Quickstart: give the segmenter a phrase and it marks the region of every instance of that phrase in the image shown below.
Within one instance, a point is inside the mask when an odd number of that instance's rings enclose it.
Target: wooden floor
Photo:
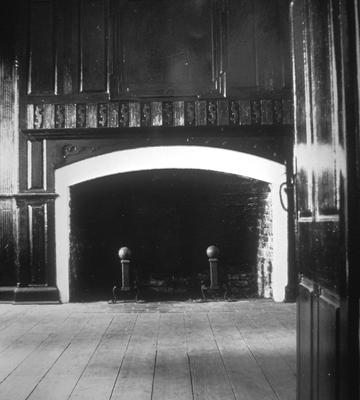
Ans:
[[[59,305],[0,305],[0,400],[64,400],[100,400],[104,399],[135,400],[147,399],[160,400],[219,399],[258,400],[295,399],[296,378],[295,373],[295,304],[278,304],[264,300],[240,301],[239,302],[118,304],[95,303]]]

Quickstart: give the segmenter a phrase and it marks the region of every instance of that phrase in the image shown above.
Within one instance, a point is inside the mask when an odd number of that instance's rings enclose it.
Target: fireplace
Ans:
[[[193,170],[153,170],[118,174],[75,185],[71,190],[70,300],[105,299],[110,296],[112,285],[120,283],[120,262],[117,254],[119,247],[126,245],[133,250],[132,270],[136,270],[136,278],[151,297],[170,298],[195,298],[200,296],[200,281],[208,279],[209,270],[206,249],[211,243],[220,247],[219,270],[220,279],[230,285],[232,294],[236,297],[263,295],[271,292],[272,237],[271,204],[269,198],[269,183],[224,173]]]
[[[287,281],[287,215],[280,203],[279,188],[285,177],[284,165],[255,156],[225,149],[194,146],[160,146],[117,151],[85,159],[58,169],[55,175],[56,190],[59,195],[55,203],[56,259],[56,272],[57,284],[62,302],[93,299],[109,299],[113,285],[121,282],[121,266],[117,254],[119,247],[128,246],[133,251],[132,270],[138,274],[142,283],[154,287],[168,295],[192,297],[199,293],[199,281],[208,279],[209,267],[206,250],[210,244],[220,247],[219,266],[220,279],[232,286],[234,296],[252,296],[271,297],[282,302]]]

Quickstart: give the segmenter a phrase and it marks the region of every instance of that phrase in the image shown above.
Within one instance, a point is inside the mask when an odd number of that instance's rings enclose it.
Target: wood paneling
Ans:
[[[339,367],[338,352],[339,344],[338,340],[339,334],[339,300],[329,292],[325,290],[322,290],[319,300],[319,343],[318,347],[319,357],[319,400],[335,400],[339,398],[337,381],[338,379]]]
[[[17,214],[16,205],[13,199],[0,199],[0,281],[2,286],[14,286],[16,283],[16,256],[17,222]]]
[[[340,306],[339,297],[334,293],[320,287],[313,281],[303,277],[299,285],[298,308],[298,334],[297,338],[298,344],[298,399],[305,399],[323,400],[330,399],[339,399],[337,381],[339,372],[339,362],[338,351],[340,330],[339,311]]]
[[[287,43],[288,30],[286,2],[282,0],[270,3],[263,0],[249,1],[206,0],[197,2],[187,0],[183,2],[159,0],[152,2],[141,0],[114,2],[107,0],[62,0],[31,0],[27,18],[29,34],[23,37],[27,42],[27,71],[23,73],[28,77],[26,90],[30,98],[36,96],[45,99],[63,96],[106,100],[110,91],[113,98],[208,96],[242,95],[248,97],[249,93],[264,91],[269,93],[289,87],[289,67],[285,57],[289,55]]]
[[[0,51],[0,140],[0,194],[4,193],[8,194],[17,192],[18,180],[18,161],[17,163],[19,141],[18,136],[18,123],[17,119],[18,113],[17,82],[17,71],[14,66],[14,59],[5,57]]]
[[[0,34],[2,39],[0,41],[0,285],[5,286],[13,286],[16,284],[17,250],[17,214],[16,203],[13,196],[18,190],[19,164],[18,160],[19,152],[18,123],[18,113],[19,109],[18,100],[18,73],[14,47],[15,39],[15,18],[17,10],[14,4],[3,6],[0,15]]]
[[[230,94],[235,87],[245,88],[257,86],[257,64],[254,39],[255,23],[255,10],[254,8],[255,2],[252,0],[239,1],[233,0],[229,2],[229,19],[228,25],[229,29],[228,42],[228,76],[227,76]]]
[[[80,28],[81,48],[80,52],[81,56],[80,75],[80,92],[105,92],[107,89],[107,29],[107,0],[90,0],[92,1],[81,0],[80,5]]]
[[[43,285],[54,284],[54,252],[50,249],[54,239],[53,214],[54,210],[53,203],[48,197],[43,198],[29,194],[17,197],[17,203],[19,211],[19,260],[20,264],[18,276],[18,282],[21,286],[32,285]],[[49,220],[49,210],[51,215]],[[51,237],[51,243],[48,242]]]
[[[223,60],[225,21],[221,19],[222,1],[218,1],[212,10],[212,2],[203,1],[195,3],[188,0],[181,2],[160,0],[152,3],[142,0],[115,3],[111,11],[112,17],[112,37],[113,43],[111,92],[115,96],[155,96],[192,95],[201,94],[213,91],[221,93],[216,83],[223,73]]]
[[[28,189],[44,189],[44,145],[44,141],[28,141],[28,155],[29,153],[28,162],[29,162],[28,169]]]
[[[29,38],[29,50],[28,93],[37,95],[42,94],[56,94],[55,56],[56,52],[55,42],[54,11],[53,1],[36,0],[32,0],[30,9]]]
[[[47,283],[46,275],[47,263],[47,231],[46,227],[47,213],[47,204],[34,204],[32,205],[28,205],[29,231],[29,245],[30,267],[30,277],[29,284],[43,284]]]
[[[356,161],[347,159],[345,148],[344,131],[347,123],[354,124],[353,115],[343,113],[350,108],[354,114],[354,99],[352,90],[347,82],[349,76],[354,76],[351,61],[353,55],[348,52],[348,45],[354,41],[349,35],[353,14],[348,7],[351,2],[315,0],[297,0],[292,3],[291,12],[295,102],[295,133],[296,193],[298,211],[297,232],[297,256],[299,269],[304,275],[303,280],[310,280],[314,292],[303,295],[304,285],[300,284],[299,306],[300,314],[298,330],[300,355],[311,346],[312,374],[308,375],[307,366],[299,363],[298,375],[306,380],[301,384],[311,387],[312,398],[303,388],[299,388],[299,400],[357,399],[358,384],[354,382],[358,377],[358,338],[353,329],[358,326],[358,287],[353,289],[354,281],[358,282],[358,259],[347,246],[352,242],[347,228],[354,226],[354,220],[349,220],[348,207],[356,197],[353,185],[346,186],[348,173],[353,177]],[[306,314],[309,295],[313,301],[312,315]],[[310,320],[313,324],[313,334],[304,337]],[[354,145],[353,131],[351,127],[347,134]],[[350,209],[355,220],[359,216]]]
[[[297,378],[297,382],[298,398],[303,399],[311,399],[312,385],[311,387],[313,366],[312,352],[313,348],[312,346],[313,318],[313,288],[311,282],[308,286],[302,282],[299,287],[299,298],[297,306],[298,329],[297,342],[298,350],[297,355],[298,369],[300,373]]]
[[[231,95],[243,92],[247,89],[268,90],[280,89],[291,84],[290,68],[286,59],[289,51],[288,40],[289,30],[287,18],[288,11],[286,2],[282,1],[246,0],[242,1],[230,0],[228,13],[227,88],[227,93]]]
[[[279,89],[285,86],[285,68],[286,64],[285,57],[288,31],[287,20],[287,7],[280,7],[286,3],[282,1],[270,2],[266,0],[257,0],[255,3],[255,45],[257,80],[257,85],[261,88],[270,90]]]

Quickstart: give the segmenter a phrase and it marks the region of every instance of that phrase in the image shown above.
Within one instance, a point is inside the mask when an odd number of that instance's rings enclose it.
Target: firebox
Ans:
[[[271,293],[272,237],[272,222],[269,184],[261,181],[230,174],[196,170],[174,170],[168,169],[123,173],[100,178],[74,185],[71,190],[70,300],[75,301],[110,298],[112,287],[121,281],[121,270],[117,249],[126,245],[132,249],[133,257],[131,264],[132,276],[146,291],[148,298],[165,299],[184,299],[200,297],[200,282],[209,279],[209,267],[205,249],[212,243],[220,249],[219,262],[219,280],[227,284],[233,297],[263,296]]]

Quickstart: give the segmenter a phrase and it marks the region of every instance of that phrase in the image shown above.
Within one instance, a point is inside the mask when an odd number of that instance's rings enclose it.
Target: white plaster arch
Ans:
[[[256,179],[269,183],[271,187],[273,212],[273,268],[272,277],[273,297],[275,301],[283,301],[287,282],[287,266],[288,260],[287,251],[287,214],[280,205],[279,190],[281,183],[285,181],[286,175],[285,165],[256,156],[232,150],[199,146],[156,146],[117,151],[89,158],[60,168],[55,171],[55,190],[58,195],[55,205],[56,265],[56,279],[61,301],[65,303],[69,301],[70,217],[70,187],[79,183],[102,177],[120,173],[149,170],[164,169],[192,169],[228,173]]]

